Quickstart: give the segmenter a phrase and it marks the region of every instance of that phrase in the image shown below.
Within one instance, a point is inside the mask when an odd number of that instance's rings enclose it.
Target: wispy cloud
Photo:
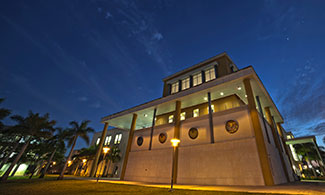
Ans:
[[[84,102],[88,101],[88,98],[85,96],[80,96],[82,97],[78,97],[78,101]]]

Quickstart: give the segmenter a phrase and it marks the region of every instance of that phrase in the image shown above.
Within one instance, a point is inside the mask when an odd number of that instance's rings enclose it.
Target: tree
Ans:
[[[5,118],[10,115],[11,111],[7,109],[3,108],[0,108],[0,130],[3,130],[1,129],[5,126],[4,125],[1,121]],[[0,102],[1,104],[4,100],[3,98],[0,98]]]
[[[75,121],[73,121],[69,123],[72,127],[68,129],[68,133],[67,138],[68,142],[68,146],[71,146],[71,149],[67,159],[64,165],[59,177],[56,179],[61,180],[62,180],[64,176],[64,173],[66,169],[68,163],[71,159],[72,154],[78,137],[81,137],[88,145],[89,143],[89,138],[88,133],[91,133],[95,131],[91,127],[87,127],[90,122],[89,120],[83,120],[80,125]]]
[[[1,178],[1,181],[6,181],[11,171],[16,164],[24,153],[26,149],[30,143],[33,139],[42,137],[47,138],[51,137],[53,129],[53,125],[54,126],[56,122],[54,120],[50,121],[49,118],[49,114],[45,114],[44,116],[39,115],[39,113],[34,113],[30,111],[27,117],[18,116],[18,115],[11,117],[11,118],[19,123],[14,127],[21,130],[21,131],[25,131],[24,138],[24,143],[22,147],[12,163],[11,163],[9,167]]]
[[[57,152],[64,153],[65,151],[65,145],[64,141],[66,138],[68,134],[67,130],[62,130],[64,129],[57,127],[59,128],[56,128],[57,133],[49,140],[49,143],[48,143],[51,148],[55,148],[54,149],[49,157],[48,161],[47,162],[46,167],[43,169],[39,178],[44,178],[45,175],[51,163],[54,156]]]
[[[103,175],[107,176],[109,171],[110,165],[112,162],[113,164],[119,162],[121,159],[120,153],[120,149],[118,147],[114,146],[114,148],[113,146],[109,154],[108,155],[108,160],[110,160],[109,164],[105,167],[104,173],[106,173]],[[104,163],[107,164],[107,163],[108,162]]]

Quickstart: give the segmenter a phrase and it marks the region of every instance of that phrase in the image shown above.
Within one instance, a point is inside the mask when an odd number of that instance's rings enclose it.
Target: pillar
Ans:
[[[137,114],[134,113],[132,119],[131,125],[129,133],[128,141],[126,150],[123,164],[120,176],[120,180],[124,180],[125,173],[128,160],[129,153],[131,149],[132,142],[134,134],[134,131],[136,126]]]
[[[270,111],[270,107],[265,107],[264,110],[265,110],[265,114],[267,122],[270,124],[272,133],[276,148],[278,149],[279,154],[282,166],[285,173],[286,178],[289,183],[290,181],[286,164],[284,159],[281,145],[278,134],[276,130],[276,128],[273,121],[273,118]]]
[[[97,169],[98,162],[100,155],[102,151],[102,149],[104,142],[105,136],[107,133],[107,129],[109,125],[106,121],[104,128],[101,135],[100,142],[97,149],[95,158],[92,164],[90,175],[90,177],[94,177],[96,173]]]
[[[209,115],[209,119],[210,135],[210,139],[211,143],[214,143],[214,136],[213,123],[213,119],[212,115],[213,111],[212,113],[211,102],[211,95],[209,91],[208,94],[208,103]]]
[[[181,122],[180,121],[181,107],[181,103],[180,101],[176,101],[175,117],[174,130],[174,138],[179,139],[180,135],[180,126]],[[175,158],[174,162],[172,166],[173,166],[173,182],[176,183],[177,183],[177,178],[178,160],[178,155],[179,147],[176,147],[175,150]]]
[[[155,123],[155,120],[157,108],[155,108],[154,111],[153,115],[152,124],[150,136],[149,149],[150,151],[152,147],[152,140]]]
[[[249,78],[247,78],[243,80],[248,102],[248,108],[253,126],[255,137],[257,148],[259,158],[265,185],[269,186],[274,184],[273,175],[272,177],[271,163],[268,157],[268,155],[262,131],[261,125],[259,121],[258,111],[256,109],[254,97]]]

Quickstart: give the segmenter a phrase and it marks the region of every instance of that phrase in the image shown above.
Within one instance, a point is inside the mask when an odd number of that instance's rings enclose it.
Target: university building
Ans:
[[[162,97],[120,112],[103,117],[101,122],[105,124],[99,145],[103,146],[108,126],[126,130],[128,135],[124,158],[121,166],[119,175],[121,180],[138,181],[160,183],[170,183],[172,174],[174,183],[181,184],[216,185],[273,185],[290,182],[294,180],[291,162],[288,157],[289,151],[285,141],[286,134],[281,126],[283,118],[257,74],[252,66],[241,69],[238,68],[226,53],[222,53],[163,79],[163,93]],[[174,138],[180,139],[180,143],[175,149],[174,162],[173,159],[173,147],[170,140]]]

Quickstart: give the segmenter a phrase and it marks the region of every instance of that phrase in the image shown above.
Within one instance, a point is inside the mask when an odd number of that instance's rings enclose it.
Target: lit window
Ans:
[[[205,80],[206,82],[211,80],[214,79],[215,79],[215,72],[214,68],[212,68],[210,69],[205,71]]]
[[[121,142],[122,134],[116,134],[115,137],[114,144],[119,144]]]
[[[175,83],[173,83],[172,86],[171,90],[171,94],[175,93],[179,91],[179,83],[177,82]]]
[[[104,145],[110,145],[111,140],[112,136],[106,136],[105,143]]]
[[[172,123],[173,121],[174,115],[170,115],[168,118],[168,123]]]
[[[212,112],[216,112],[215,111],[214,105],[211,105],[211,108]]]
[[[188,89],[190,86],[190,78],[185,78],[187,79],[182,80],[182,90]]]
[[[182,112],[180,115],[180,120],[182,120],[180,121],[185,120],[186,112]]]
[[[193,117],[198,117],[199,115],[199,109],[194,109],[193,112]]]
[[[97,138],[96,145],[99,145],[100,139],[101,138]]]
[[[193,86],[194,86],[198,85],[202,83],[202,75],[203,74],[199,73],[193,76]]]

